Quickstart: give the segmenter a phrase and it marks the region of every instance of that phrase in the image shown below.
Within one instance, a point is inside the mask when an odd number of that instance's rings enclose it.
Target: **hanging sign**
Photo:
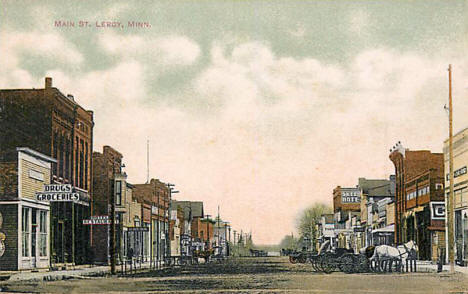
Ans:
[[[73,191],[72,185],[68,184],[45,184],[43,192],[36,192],[35,194],[38,201],[61,202],[80,202],[80,197],[79,193]]]
[[[436,220],[445,220],[446,213],[445,210],[445,202],[430,202],[431,214],[431,219]]]

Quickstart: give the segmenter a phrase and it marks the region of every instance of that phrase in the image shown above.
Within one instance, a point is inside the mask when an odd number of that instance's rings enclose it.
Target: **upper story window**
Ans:
[[[115,184],[115,194],[116,200],[115,198],[116,204],[117,205],[122,205],[122,181],[118,180]]]

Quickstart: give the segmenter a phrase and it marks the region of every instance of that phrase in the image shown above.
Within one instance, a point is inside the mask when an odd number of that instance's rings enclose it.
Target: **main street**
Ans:
[[[114,293],[129,292],[196,293],[425,293],[468,293],[468,280],[466,275],[459,273],[454,275],[431,273],[379,274],[345,274],[336,272],[329,275],[314,272],[308,264],[290,264],[286,257],[271,257],[267,258],[233,258],[221,264],[203,264],[195,266],[180,267],[152,272],[141,272],[132,277],[97,277],[46,282],[11,282],[5,281],[0,283],[0,291],[5,292],[19,292],[78,293],[112,292]]]

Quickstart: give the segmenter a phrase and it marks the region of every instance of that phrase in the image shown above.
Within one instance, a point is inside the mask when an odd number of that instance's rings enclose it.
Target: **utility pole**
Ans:
[[[448,251],[450,267],[450,272],[453,273],[455,272],[454,265],[454,199],[453,194],[454,186],[453,159],[453,117],[452,94],[452,69],[450,64],[448,69],[449,75],[449,173],[450,189],[447,201],[448,208],[447,213],[448,239]]]
[[[147,140],[147,177],[146,184],[150,183],[149,182],[149,140]]]
[[[220,209],[219,205],[218,205],[217,222],[217,244],[221,250],[220,237]],[[219,251],[218,254],[220,253]]]

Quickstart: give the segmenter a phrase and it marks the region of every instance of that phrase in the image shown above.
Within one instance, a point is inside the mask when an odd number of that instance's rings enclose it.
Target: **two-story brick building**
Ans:
[[[395,214],[395,240],[397,244],[401,244],[411,240],[415,241],[419,248],[419,258],[427,260],[436,260],[439,254],[445,251],[445,216],[441,217],[434,216],[431,212],[433,205],[442,203],[444,200],[443,153],[433,153],[427,150],[411,151],[405,148],[399,143],[395,147],[389,156],[395,167],[396,181]]]

